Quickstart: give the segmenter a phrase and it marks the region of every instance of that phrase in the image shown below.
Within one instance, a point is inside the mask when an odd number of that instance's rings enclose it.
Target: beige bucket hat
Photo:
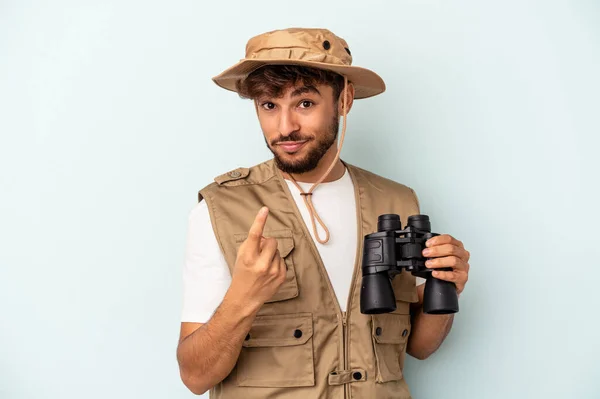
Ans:
[[[346,77],[355,87],[355,99],[367,98],[383,93],[386,88],[383,79],[376,73],[368,69],[352,65],[352,57],[351,50],[347,42],[327,29],[305,28],[290,28],[271,31],[253,37],[247,42],[245,58],[213,78],[214,82],[222,88],[236,92],[236,82],[245,79],[251,72],[265,65],[298,65],[312,67],[332,71]]]

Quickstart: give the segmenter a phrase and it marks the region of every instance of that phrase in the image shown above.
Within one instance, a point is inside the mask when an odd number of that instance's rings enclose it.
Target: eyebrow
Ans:
[[[320,92],[316,87],[312,86],[304,86],[296,89],[291,93],[291,97],[297,97],[307,93],[313,93],[319,95],[321,98],[322,96]],[[262,96],[257,97],[257,102],[267,101],[271,97],[266,95],[262,95]]]
[[[306,93],[313,93],[318,95],[321,96],[321,94],[317,88],[313,86],[305,86],[298,88],[291,93],[291,97],[296,97]]]

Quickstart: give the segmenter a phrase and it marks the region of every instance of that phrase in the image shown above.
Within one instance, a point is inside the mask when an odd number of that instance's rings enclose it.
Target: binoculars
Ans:
[[[406,227],[402,229],[399,214],[385,214],[378,217],[378,231],[364,236],[364,250],[362,264],[362,279],[360,303],[361,313],[366,314],[376,314],[393,312],[396,308],[396,299],[391,283],[393,278],[404,269],[419,277],[426,278],[423,302],[423,312],[430,314],[449,314],[458,312],[458,297],[455,284],[451,282],[438,279],[432,276],[431,272],[435,270],[453,270],[449,268],[442,268],[432,269],[425,267],[425,262],[428,258],[423,257],[422,252],[428,239],[440,234],[432,233],[429,215],[417,215],[409,216]]]

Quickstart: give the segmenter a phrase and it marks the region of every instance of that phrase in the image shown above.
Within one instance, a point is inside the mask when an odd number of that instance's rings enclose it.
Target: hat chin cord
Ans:
[[[330,238],[330,234],[328,229],[316,211],[312,202],[312,196],[315,189],[329,174],[334,167],[340,156],[341,151],[345,135],[347,116],[347,85],[348,81],[346,76],[344,76],[343,107],[343,126],[337,153],[333,161],[325,173],[321,177],[309,190],[308,192],[305,192],[296,181],[292,175],[288,173],[292,181],[296,186],[300,192],[309,211],[314,235],[317,241],[322,244],[326,244]],[[321,239],[318,232],[315,220],[319,223],[325,232],[325,238]]]

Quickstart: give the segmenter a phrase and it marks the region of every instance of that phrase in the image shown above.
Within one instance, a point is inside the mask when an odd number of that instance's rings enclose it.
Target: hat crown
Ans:
[[[246,45],[246,59],[266,60],[281,59],[287,59],[310,60],[342,65],[352,65],[352,57],[347,42],[327,29],[307,28],[289,28],[287,29],[270,31],[251,38]]]
[[[326,29],[293,27],[263,33],[253,37],[246,43],[246,56],[237,63],[213,77],[213,81],[221,87],[234,92],[238,92],[240,83],[256,70],[269,65],[295,65],[329,71],[344,76],[355,88],[354,99],[368,98],[384,92],[386,88],[383,79],[375,72],[366,68],[352,65],[353,60],[347,41]]]

